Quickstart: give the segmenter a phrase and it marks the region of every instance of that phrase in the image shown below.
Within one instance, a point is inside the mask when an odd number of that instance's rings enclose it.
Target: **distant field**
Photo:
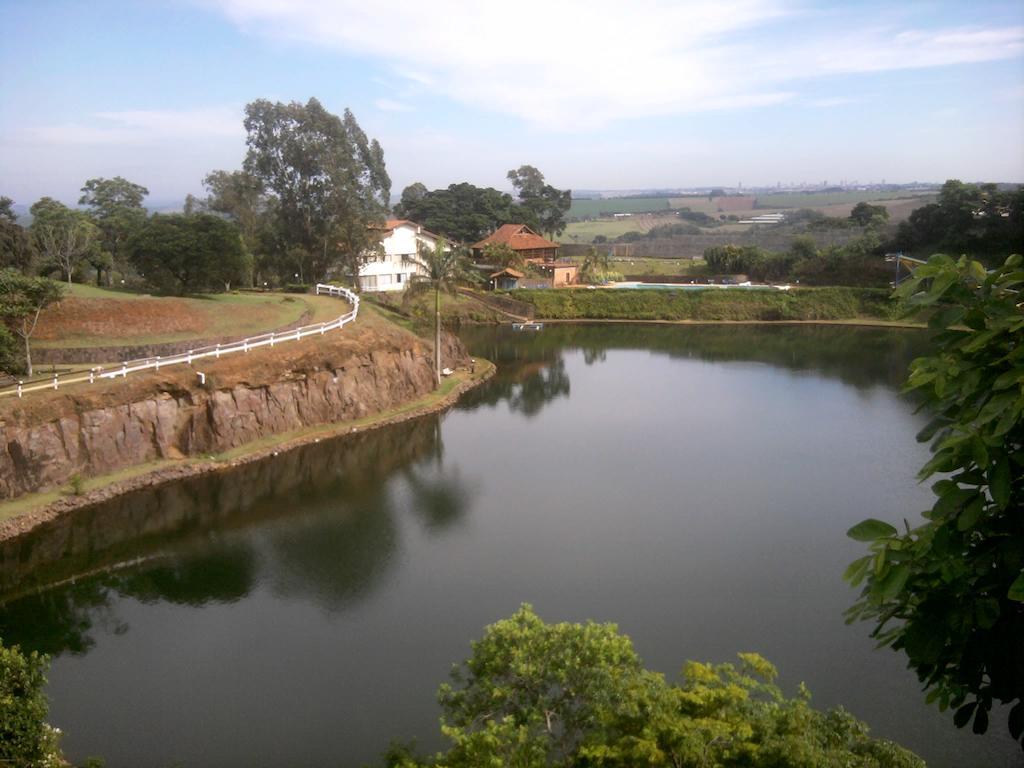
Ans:
[[[610,239],[617,237],[630,231],[646,232],[658,224],[675,223],[676,217],[662,217],[646,215],[638,215],[623,219],[600,219],[588,221],[572,222],[568,224],[564,232],[558,238],[559,242],[566,243],[592,243],[595,236],[602,235]]]
[[[764,195],[758,196],[755,207],[760,210],[766,208],[817,208],[836,205],[853,205],[859,202],[871,202],[913,197],[913,193],[905,191],[851,191],[847,192],[799,193],[788,193]]]
[[[674,209],[688,208],[694,212],[699,212],[716,217],[720,213],[743,215],[747,211],[752,210],[756,199],[751,196],[735,196],[730,196],[710,198],[706,196],[691,196],[671,198],[671,204]]]
[[[907,219],[912,211],[933,201],[933,196],[922,196],[911,198],[903,198],[869,201],[886,207],[890,215],[890,223],[898,223]],[[855,203],[842,203],[815,208],[828,216],[842,218],[848,217]]]
[[[574,199],[567,214],[567,218],[593,218],[606,214],[610,215],[614,213],[642,213],[664,211],[672,208],[671,197],[651,197],[649,198],[632,198]]]
[[[69,294],[59,304],[47,309],[40,317],[34,340],[40,347],[81,347],[155,344],[196,339],[255,335],[294,322],[311,310],[319,316],[330,315],[328,301],[340,304],[335,298],[280,294],[216,294],[200,298],[159,297],[108,290],[85,285],[73,285]]]

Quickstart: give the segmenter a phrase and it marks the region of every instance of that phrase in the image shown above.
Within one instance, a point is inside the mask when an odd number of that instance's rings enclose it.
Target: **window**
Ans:
[[[398,272],[395,276],[395,282],[399,284],[403,283],[403,274]]]

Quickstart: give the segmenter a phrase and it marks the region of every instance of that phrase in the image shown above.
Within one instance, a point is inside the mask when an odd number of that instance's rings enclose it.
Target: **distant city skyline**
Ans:
[[[508,190],[507,169],[534,164],[558,188],[614,190],[724,186],[760,187],[858,179],[860,183],[970,181],[1024,182],[1024,3],[1015,2],[858,3],[792,2],[788,0],[638,1],[627,6],[605,0],[465,6],[452,0],[371,4],[306,0],[161,0],[157,2],[5,0],[3,7],[7,35],[0,53],[0,193],[25,206],[45,195],[74,203],[86,178],[122,176],[147,187],[154,202],[203,194],[202,179],[210,170],[239,168],[245,155],[244,104],[258,98],[304,102],[314,96],[335,114],[350,108],[367,134],[380,140],[395,194],[416,180],[433,189],[464,181]]]

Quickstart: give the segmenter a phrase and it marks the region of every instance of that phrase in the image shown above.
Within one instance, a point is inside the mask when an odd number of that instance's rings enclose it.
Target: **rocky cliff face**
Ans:
[[[30,403],[28,397],[0,416],[0,499],[64,485],[73,475],[94,476],[155,460],[222,452],[257,439],[310,426],[355,419],[391,408],[432,391],[434,378],[429,346],[417,338],[390,327],[350,328],[346,332],[281,347],[262,355],[235,355],[204,367],[208,386],[199,387],[194,370],[182,365],[157,375],[140,376],[106,384],[105,389],[75,394],[45,394]],[[442,365],[455,366],[465,362],[465,352],[454,338],[446,339]]]

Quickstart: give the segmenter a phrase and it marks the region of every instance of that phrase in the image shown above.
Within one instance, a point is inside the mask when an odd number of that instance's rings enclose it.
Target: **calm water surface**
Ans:
[[[908,360],[924,348],[918,332],[850,328],[563,326],[532,334],[482,328],[464,334],[474,352],[499,363],[499,375],[453,411],[344,441],[324,442],[233,471],[122,497],[0,550],[0,637],[55,655],[50,676],[51,720],[65,731],[64,745],[74,759],[101,754],[110,766],[357,766],[378,756],[392,738],[416,738],[423,749],[439,749],[435,690],[485,626],[530,601],[546,620],[611,620],[632,637],[647,666],[675,675],[687,658],[727,662],[739,651],[759,650],[776,664],[789,694],[806,681],[818,706],[844,705],[882,735],[895,738],[939,766],[1005,766],[1021,762],[1000,718],[983,739],[954,729],[947,716],[924,706],[916,681],[896,652],[874,650],[866,625],[845,626],[841,613],[856,596],[839,578],[846,564],[863,550],[843,533],[866,515],[897,522],[928,507],[930,492],[913,480],[928,451],[912,438],[923,421],[897,393]]]

